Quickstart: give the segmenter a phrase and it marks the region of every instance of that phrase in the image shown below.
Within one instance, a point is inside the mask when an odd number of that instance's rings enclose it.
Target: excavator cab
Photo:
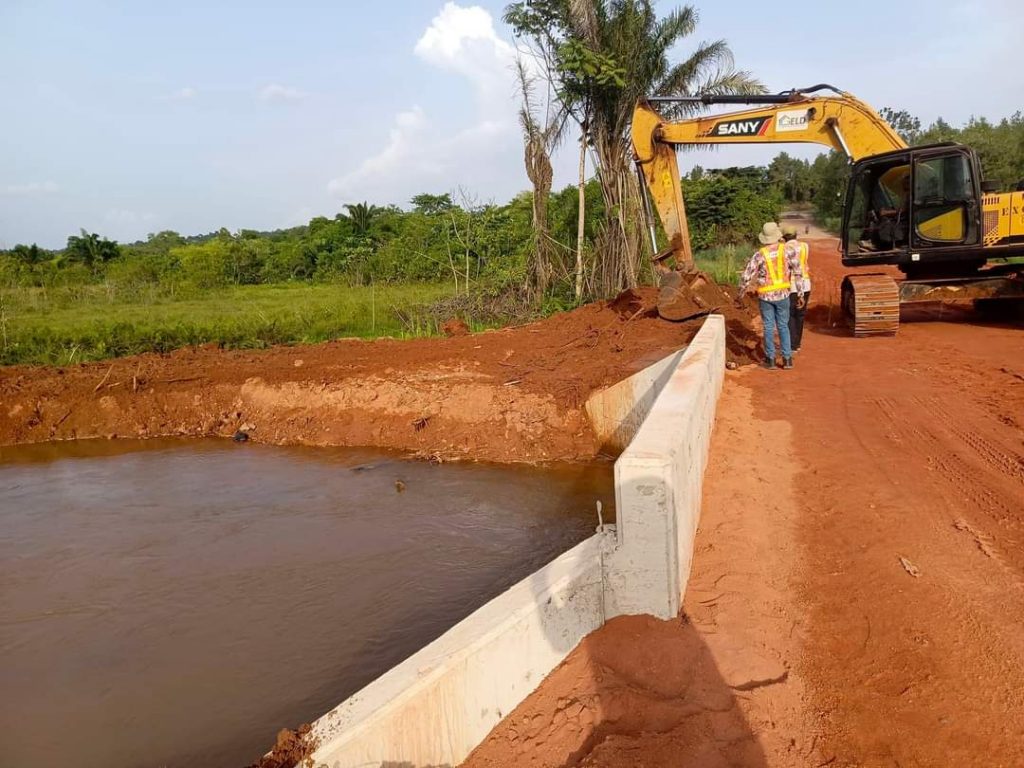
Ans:
[[[941,144],[876,155],[853,165],[848,187],[842,231],[843,265],[897,264],[906,274],[940,274],[952,264],[961,272],[965,261],[977,262],[980,267],[978,248],[981,242],[981,186],[978,160],[973,150],[957,144]]]

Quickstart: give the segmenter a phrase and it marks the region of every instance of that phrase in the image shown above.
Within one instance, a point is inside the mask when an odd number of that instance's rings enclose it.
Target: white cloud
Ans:
[[[430,63],[465,75],[473,79],[487,78],[493,75],[495,67],[506,68],[515,63],[515,50],[510,44],[497,36],[490,13],[479,6],[463,7],[454,2],[447,2],[417,43],[414,49],[415,54]]]
[[[186,86],[174,92],[169,98],[172,100],[188,100],[197,96],[199,92],[195,88]]]
[[[24,184],[8,184],[0,189],[4,195],[15,197],[30,197],[51,194],[60,191],[60,186],[50,180],[44,182],[32,182]]]
[[[516,49],[498,36],[489,12],[478,6],[463,7],[454,2],[447,2],[415,45],[414,52],[420,59],[438,68],[467,78],[475,86],[478,110],[483,120],[488,117],[502,119],[514,127],[516,123],[516,106],[513,102],[517,92],[515,77]]]
[[[328,185],[328,191],[334,196],[344,199],[372,196],[394,175],[401,174],[405,177],[428,178],[441,173],[444,167],[431,152],[426,151],[429,123],[423,110],[417,106],[410,110],[401,112],[394,118],[394,126],[390,129],[388,143],[381,151],[363,161],[356,169],[331,180]]]
[[[447,2],[413,47],[414,55],[433,67],[464,78],[473,89],[476,117],[468,126],[454,128],[438,123],[418,106],[396,114],[386,145],[355,168],[329,181],[328,192],[340,199],[371,199],[378,202],[396,201],[427,188],[450,188],[464,182],[476,188],[474,180],[484,173],[497,173],[496,165],[506,166],[511,146],[518,142],[518,104],[515,70],[516,51],[512,45],[499,37],[489,12],[478,6],[463,7],[454,2]]]
[[[258,93],[258,98],[263,101],[297,101],[303,99],[307,94],[295,88],[276,83],[271,83],[260,89]]]

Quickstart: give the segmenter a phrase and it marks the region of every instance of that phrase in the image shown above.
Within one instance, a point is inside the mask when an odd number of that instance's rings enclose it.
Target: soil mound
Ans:
[[[687,343],[700,328],[703,317],[673,323],[656,317],[657,288],[641,288],[626,292],[610,302],[597,302],[526,325],[445,338],[359,340],[349,339],[314,345],[282,346],[263,351],[227,351],[207,346],[60,368],[14,366],[0,369],[0,444],[95,437],[232,436],[241,430],[256,442],[374,446],[410,451],[433,458],[531,462],[591,458],[600,450],[582,407],[589,395],[640,370]],[[750,314],[723,300],[714,309],[727,315],[730,361],[742,363],[752,360]]]
[[[441,327],[441,332],[447,337],[462,336],[470,334],[470,328],[466,322],[460,318],[455,317],[448,320]]]
[[[310,724],[302,724],[297,730],[285,729],[279,731],[274,748],[269,753],[250,765],[249,768],[295,768],[302,765],[304,760],[315,750],[316,744],[308,738],[311,728]]]
[[[739,365],[760,359],[763,346],[759,335],[754,328],[755,307],[733,287],[718,284],[705,273],[697,271],[690,273],[671,272],[663,276],[657,297],[656,312],[663,319],[671,321],[684,321],[697,319],[713,313],[722,315],[726,318],[728,358],[730,362]]]

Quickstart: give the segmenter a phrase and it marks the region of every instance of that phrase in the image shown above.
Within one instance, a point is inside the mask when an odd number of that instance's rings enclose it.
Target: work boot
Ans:
[[[784,358],[783,365],[782,367],[785,369],[791,369],[794,367],[792,358]]]
[[[776,367],[775,360],[773,359],[767,358],[763,361],[762,366],[767,369],[775,369]]]

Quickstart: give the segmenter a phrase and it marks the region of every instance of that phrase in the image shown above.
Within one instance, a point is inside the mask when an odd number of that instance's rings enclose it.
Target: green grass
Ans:
[[[720,284],[736,286],[748,260],[756,248],[752,246],[720,246],[705,250],[696,252],[694,258],[698,268],[708,273]]]
[[[0,364],[37,363],[61,365],[152,351],[163,352],[181,347],[213,342],[229,348],[263,348],[273,344],[312,343],[340,337],[415,336],[436,334],[437,328],[417,308],[451,295],[451,286],[420,284],[367,287],[355,287],[333,284],[282,284],[234,287],[204,291],[158,286],[130,292],[126,295],[109,285],[76,286],[58,289],[0,289]]]

